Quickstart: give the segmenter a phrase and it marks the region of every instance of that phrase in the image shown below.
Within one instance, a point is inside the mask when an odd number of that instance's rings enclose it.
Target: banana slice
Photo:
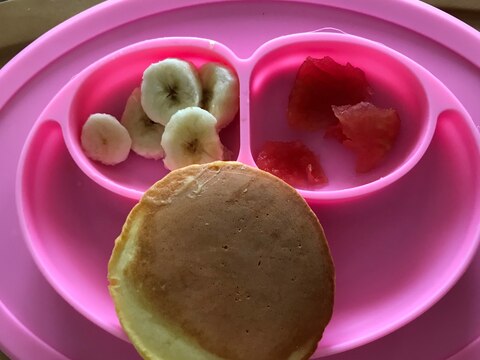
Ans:
[[[202,97],[201,86],[196,70],[192,64],[182,60],[172,58],[168,58],[157,63],[150,65],[143,74],[143,78],[141,86],[141,102],[144,110],[147,115],[152,121],[166,125],[174,113],[181,109],[193,106],[199,106]]]
[[[129,97],[124,111],[121,120],[122,125],[126,128],[132,140],[132,150],[136,153],[146,158],[155,159],[163,158],[164,152],[161,144],[161,140],[164,130],[164,126],[150,120],[143,110],[141,103],[141,95],[140,88],[136,88]]]
[[[132,143],[128,132],[116,118],[107,114],[97,113],[91,115],[87,120],[82,129],[81,136],[81,145],[87,156],[92,159],[107,165],[115,165],[127,159]]]
[[[189,107],[175,113],[167,124],[162,139],[161,144],[165,152],[164,164],[167,169],[172,170],[192,164],[201,164],[211,162],[217,160],[222,160],[223,152],[223,146],[216,130],[216,120],[214,116],[207,111],[198,107]]]
[[[203,97],[202,107],[217,118],[217,129],[219,130],[225,127],[233,120],[239,109],[239,85],[237,77],[231,70],[217,63],[207,63],[200,68],[199,73],[202,85]]]

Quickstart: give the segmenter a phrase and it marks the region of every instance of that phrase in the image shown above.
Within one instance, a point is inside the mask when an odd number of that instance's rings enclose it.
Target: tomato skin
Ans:
[[[297,187],[305,187],[320,186],[326,184],[328,181],[316,156],[309,148],[299,141],[286,142],[278,141],[267,141],[259,153],[256,162],[259,168],[276,176],[292,186]]]
[[[400,128],[400,120],[397,113],[394,109],[382,109],[368,102],[361,102],[354,105],[336,106],[332,106],[333,112],[338,119],[342,134],[342,138],[333,135],[338,139],[348,148],[352,150],[356,155],[356,171],[359,173],[364,173],[373,169],[379,165],[390,150],[397,139]]]
[[[364,73],[361,69],[354,67],[349,63],[342,65],[336,62],[331,58],[327,56],[320,59],[309,57],[303,62],[297,72],[295,82],[289,96],[287,116],[289,124],[292,128],[300,130],[315,130],[324,129],[339,122],[332,111],[331,106],[354,104],[367,99],[370,94],[370,89]]]

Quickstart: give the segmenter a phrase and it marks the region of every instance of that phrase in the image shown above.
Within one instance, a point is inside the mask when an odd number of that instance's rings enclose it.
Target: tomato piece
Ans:
[[[294,187],[300,187],[319,186],[327,183],[328,181],[318,160],[314,153],[305,145],[299,141],[288,142],[274,141],[267,141],[264,145],[259,154],[256,163],[259,168],[272,174],[278,177]]]
[[[339,122],[343,136],[341,142],[356,154],[356,171],[360,173],[367,172],[378,166],[392,147],[398,135],[400,128],[400,119],[397,113],[394,109],[382,109],[368,102],[362,102],[354,105],[336,106],[332,106],[333,111]]]
[[[289,99],[287,115],[289,124],[293,128],[303,130],[314,130],[323,129],[338,122],[332,110],[332,105],[342,105],[355,104],[368,98],[370,91],[364,72],[360,69],[353,66],[349,63],[342,65],[336,62],[331,58],[327,56],[320,59],[309,57],[303,62],[297,72],[296,77]]]

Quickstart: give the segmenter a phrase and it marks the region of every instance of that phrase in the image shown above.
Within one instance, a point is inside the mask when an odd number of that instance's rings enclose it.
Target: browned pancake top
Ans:
[[[166,320],[211,353],[227,359],[270,360],[283,359],[308,341],[318,342],[332,313],[333,297],[333,267],[322,229],[316,217],[303,200],[292,188],[270,175],[240,164],[216,162],[212,164],[189,167],[172,173],[149,190],[131,215],[143,218],[141,229],[136,235],[137,251],[134,259],[125,270],[125,275],[139,291],[150,311]]]

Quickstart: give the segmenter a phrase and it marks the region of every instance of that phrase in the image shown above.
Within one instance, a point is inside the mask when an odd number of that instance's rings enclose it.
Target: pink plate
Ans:
[[[470,127],[471,120],[457,100],[429,73],[408,59],[378,44],[344,34],[304,33],[274,39],[263,45],[247,60],[239,59],[226,47],[211,40],[194,38],[166,38],[138,43],[113,53],[84,70],[63,88],[40,116],[28,138],[19,163],[18,208],[26,239],[34,257],[42,272],[61,295],[88,318],[116,336],[124,337],[105,284],[107,264],[113,244],[132,205],[130,198],[138,201],[143,191],[166,173],[160,162],[133,156],[119,166],[104,166],[89,160],[84,154],[79,143],[81,127],[91,113],[111,113],[120,118],[127,97],[140,83],[143,72],[148,65],[168,57],[183,57],[199,67],[207,61],[223,62],[238,72],[241,92],[239,117],[220,134],[225,145],[232,150],[238,160],[253,166],[254,149],[263,141],[294,136],[310,142],[327,162],[325,169],[331,179],[326,189],[300,189],[300,194],[311,203],[326,231],[336,266],[336,298],[334,316],[316,352],[318,356],[346,350],[385,335],[424,311],[450,288],[468,264],[477,246],[480,214],[480,195],[474,191],[480,184],[480,152],[477,135]],[[305,57],[329,55],[338,61],[348,61],[364,70],[374,92],[390,95],[382,98],[386,106],[397,108],[403,123],[399,139],[382,166],[367,177],[355,175],[352,162],[338,157],[344,151],[332,146],[317,133],[293,133],[287,126],[285,107],[292,79]],[[63,131],[63,141],[80,170],[63,168],[57,141],[58,124]],[[439,137],[426,156],[435,128]],[[459,188],[457,192],[445,192],[444,188]],[[423,196],[432,197],[435,201],[421,201]]]
[[[447,21],[427,7],[399,2],[384,8],[371,6],[374,2],[347,4],[271,2],[251,3],[245,10],[240,2],[204,4],[189,8],[187,1],[176,4],[166,17],[167,5],[146,1],[152,7],[139,9],[130,2],[107,3],[87,12],[50,33],[5,67],[0,74],[1,84],[8,84],[8,91],[0,93],[2,138],[4,146],[2,162],[6,175],[3,180],[5,200],[2,210],[4,229],[10,229],[8,240],[2,244],[2,272],[12,274],[0,283],[1,302],[28,329],[72,359],[135,358],[132,348],[90,324],[55,295],[33,267],[22,243],[17,222],[12,214],[14,175],[19,153],[34,120],[69,79],[90,64],[117,49],[141,40],[174,35],[210,38],[225,44],[240,57],[247,57],[265,41],[281,35],[332,26],[364,38],[378,41],[406,55],[426,67],[450,89],[471,114],[478,117],[480,106],[465,87],[478,88],[479,65],[456,54],[461,51],[467,59],[479,36]],[[462,106],[454,101],[441,110],[434,136],[426,152],[415,167],[380,191],[363,198],[330,202],[312,201],[312,205],[324,225],[331,244],[338,271],[338,299],[335,316],[316,354],[322,355],[351,349],[388,333],[416,317],[444,295],[462,273],[478,241],[479,207],[479,147],[478,132]],[[121,336],[106,288],[105,269],[114,236],[134,202],[107,190],[84,174],[70,156],[59,126],[54,122],[43,122],[35,127],[29,146],[34,164],[23,177],[28,195],[24,213],[31,218],[27,231],[29,238],[35,237],[35,257],[53,285],[81,312],[111,332]],[[476,313],[467,306],[480,297],[469,285],[480,269],[473,267],[452,293],[419,319],[384,339],[345,354],[348,359],[386,358],[414,358],[406,353],[390,354],[388,349],[405,341],[412,343],[423,333],[424,350],[414,352],[431,359],[451,354],[480,333],[475,321]],[[432,22],[438,21],[451,31],[463,33],[468,47],[450,40],[448,48],[428,39],[429,26],[412,32],[410,21],[421,14]],[[458,325],[459,313],[472,325],[459,336],[448,332],[438,333],[439,324],[447,322]],[[20,343],[6,337],[0,340],[13,354],[19,354]],[[222,32],[217,32],[208,19],[224,19]],[[86,337],[94,352],[77,345],[79,336]],[[406,14],[403,28],[395,24],[400,9]],[[244,24],[263,31],[237,31]],[[459,310],[450,319],[447,310],[453,306]],[[46,355],[31,354],[37,358],[53,358]],[[31,295],[35,294],[35,306],[31,306]],[[92,298],[92,289],[102,296]],[[109,22],[96,21],[106,15]],[[60,41],[62,37],[70,39],[68,43]]]

